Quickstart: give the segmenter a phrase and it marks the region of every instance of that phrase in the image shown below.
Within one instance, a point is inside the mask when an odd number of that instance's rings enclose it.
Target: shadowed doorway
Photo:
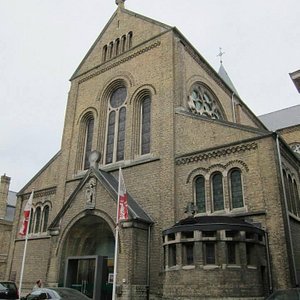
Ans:
[[[69,231],[63,247],[61,261],[59,283],[61,286],[65,285],[77,289],[85,294],[92,299],[96,300],[100,299],[105,300],[111,299],[111,293],[112,285],[109,281],[109,274],[113,273],[114,244],[115,244],[113,232],[105,220],[97,216],[89,215],[79,220]],[[101,291],[99,295],[99,290]]]

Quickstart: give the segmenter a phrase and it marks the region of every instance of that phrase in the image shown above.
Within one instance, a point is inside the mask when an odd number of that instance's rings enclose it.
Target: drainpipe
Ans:
[[[147,256],[147,275],[146,284],[147,300],[149,300],[150,296],[150,247],[151,231],[151,225],[149,225],[148,230],[148,235]]]
[[[231,98],[232,106],[233,120],[233,122],[236,123],[236,115],[234,101],[234,95],[235,95],[233,91]]]
[[[272,273],[270,261],[270,255],[269,244],[269,240],[267,231],[265,231],[265,237],[266,251],[267,261],[268,275],[269,289],[269,293],[270,295],[273,291],[273,284]]]
[[[282,166],[282,161],[280,152],[279,141],[279,137],[277,133],[275,133],[276,135],[276,143],[279,166],[281,180],[282,190],[283,188],[284,203],[285,207],[284,207],[286,215],[287,223],[288,236],[289,244],[291,255],[291,262],[293,270],[295,283],[295,287],[299,285],[298,280],[296,269],[294,253],[293,244],[291,233],[290,222],[288,209],[285,183],[284,180]]]

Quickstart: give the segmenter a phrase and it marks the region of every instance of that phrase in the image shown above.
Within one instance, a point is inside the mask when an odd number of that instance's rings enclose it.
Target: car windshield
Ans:
[[[292,290],[284,290],[276,291],[273,295],[268,298],[268,300],[298,300],[300,299],[300,295],[299,290],[295,289],[290,289]]]

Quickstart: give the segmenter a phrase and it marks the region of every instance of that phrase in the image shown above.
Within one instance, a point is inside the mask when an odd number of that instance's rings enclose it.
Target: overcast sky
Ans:
[[[10,190],[18,191],[59,151],[60,147],[68,91],[70,87],[69,79],[116,9],[115,0],[0,0],[0,175],[6,174],[12,178]],[[221,46],[225,54],[223,58],[223,64],[241,97],[251,110],[258,115],[300,104],[300,97],[288,74],[300,68],[300,0],[143,0],[126,0],[126,8],[172,26],[176,26],[214,68],[218,71],[219,65],[218,53]]]

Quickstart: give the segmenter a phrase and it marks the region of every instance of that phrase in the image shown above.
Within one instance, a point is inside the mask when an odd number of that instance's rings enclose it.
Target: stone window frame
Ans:
[[[168,237],[168,235],[163,236],[164,265],[162,270],[167,271],[196,268],[201,268],[205,270],[227,268],[239,269],[243,267],[254,269],[258,268],[260,262],[257,258],[257,254],[262,248],[266,246],[266,242],[264,234],[260,234],[255,232],[248,236],[244,230],[237,230],[235,236],[226,236],[227,229],[217,229],[215,233],[214,237],[204,237],[203,232],[205,231],[197,230],[194,231],[194,237],[187,239],[182,233],[184,232],[178,232],[175,234],[176,238],[174,240]],[[210,262],[206,261],[205,245],[207,244],[214,245],[214,262]],[[186,255],[185,244],[193,244],[193,264],[187,262]],[[234,244],[235,248],[235,264],[228,260],[228,244]],[[246,257],[246,260],[242,261],[242,257]]]
[[[49,223],[49,219],[50,213],[52,206],[50,201],[47,201],[43,203],[39,202],[32,206],[31,211],[30,221],[28,233],[30,237],[37,236],[47,234],[47,230],[44,230],[46,225],[45,224],[45,216],[46,208],[48,208],[48,213],[47,226]],[[37,216],[38,218],[37,212],[39,215],[39,220],[37,225]]]
[[[204,116],[213,119],[222,120],[226,120],[225,113],[220,101],[216,95],[213,91],[208,85],[203,82],[199,81],[194,81],[191,85],[188,91],[188,98],[187,105],[191,112],[197,115]],[[200,106],[197,105],[202,105]]]
[[[153,104],[154,98],[156,94],[156,90],[150,85],[144,85],[136,90],[131,98],[130,103],[132,106],[132,126],[133,124],[132,133],[133,138],[132,141],[132,151],[131,158],[134,159],[144,158],[152,155],[153,151],[153,140],[152,138],[153,134],[152,130],[153,130],[152,122],[153,114]],[[143,154],[142,149],[143,146],[142,141],[142,132],[143,134],[142,125],[142,121],[143,123],[142,117],[143,111],[142,109],[143,101],[148,98],[150,99],[150,112],[149,125],[150,129],[149,138],[149,147],[147,152]]]
[[[78,140],[76,156],[75,165],[75,169],[78,171],[82,171],[86,170],[90,167],[88,158],[90,153],[93,149],[95,143],[94,139],[97,116],[97,112],[94,108],[90,107],[83,112],[79,118],[77,122],[78,128]],[[92,132],[89,125],[93,121],[92,128]]]
[[[224,167],[220,165],[213,166],[209,169],[199,168],[190,173],[194,173],[192,183],[193,198],[193,202],[196,208],[196,215],[219,214],[226,213],[230,212],[235,213],[243,212],[248,210],[246,203],[245,188],[245,178],[247,170],[239,163],[233,162],[227,163],[228,167]],[[231,171],[238,170],[241,175],[241,186],[243,202],[243,206],[239,207],[233,207],[232,202],[231,180],[230,177]],[[222,175],[223,189],[223,196],[224,208],[219,210],[214,210],[212,182],[212,178],[215,173],[219,173]],[[204,185],[205,203],[206,211],[199,211],[197,205],[196,179],[202,176],[205,180]],[[187,183],[190,181],[188,179]]]
[[[133,44],[133,31],[129,31],[127,34],[123,34],[122,36],[115,39],[116,40],[111,41],[103,46],[102,49],[102,62],[105,62],[119,55],[132,48]]]
[[[129,97],[128,86],[124,80],[116,80],[110,86],[109,91],[107,97],[107,106],[106,127],[105,132],[104,155],[103,162],[106,166],[117,162],[125,160],[125,154],[126,132],[126,126],[127,122],[126,118],[127,110],[127,104]],[[116,91],[125,88],[126,94],[123,102],[118,105],[117,107],[113,107],[111,104],[112,97]],[[109,143],[109,133],[111,136],[113,132],[113,143]],[[120,140],[120,133],[124,131],[124,140]],[[120,149],[121,143],[123,143],[123,150],[119,151]],[[109,150],[109,145],[112,145],[112,154],[110,148]],[[114,116],[113,124],[111,124],[112,120],[112,116]],[[119,154],[123,154],[119,157],[118,156]],[[124,121],[122,118],[124,114]]]
[[[289,168],[283,166],[282,172],[284,181],[286,199],[287,201],[287,208],[290,214],[298,219],[300,219],[300,203],[299,186],[297,178],[296,178],[294,173],[291,172]]]

